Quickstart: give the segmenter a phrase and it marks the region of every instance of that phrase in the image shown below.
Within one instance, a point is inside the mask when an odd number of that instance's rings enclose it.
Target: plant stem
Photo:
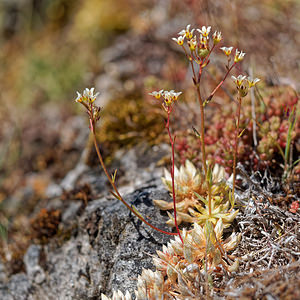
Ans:
[[[236,177],[236,165],[238,153],[238,147],[239,131],[240,119],[241,103],[242,99],[240,95],[238,97],[238,103],[237,120],[235,138],[234,150],[233,169],[233,181],[232,194],[233,200],[231,209],[233,209],[234,203],[234,196]]]
[[[205,179],[207,175],[206,156],[205,147],[204,136],[205,132],[204,121],[204,110],[203,103],[200,90],[200,86],[199,84],[201,76],[201,72],[199,70],[199,75],[197,79],[192,60],[191,63],[193,74],[194,77],[193,78],[194,84],[196,88],[197,96],[199,101],[200,109],[200,115],[201,119],[200,126],[200,134],[201,146],[202,158],[203,170],[204,168],[205,177]]]
[[[201,116],[200,129],[201,148],[202,156],[202,163],[204,171],[206,181],[208,189],[208,196],[209,200],[208,202],[209,214],[210,218],[212,214],[212,200],[211,189],[210,185],[209,180],[207,177],[206,153],[205,148],[205,144],[204,137],[205,133],[204,116],[204,108],[200,90],[200,81],[202,73],[202,69],[200,65],[199,68],[199,73],[197,78],[196,75],[194,68],[192,60],[191,62],[192,68],[194,79],[193,77],[194,84],[196,88],[197,96],[199,101],[200,109],[200,118]]]
[[[222,85],[226,79],[230,72],[236,64],[236,62],[234,62],[230,68],[228,67],[227,66],[227,71],[223,79],[216,87],[211,93],[208,98],[207,98],[205,102],[207,102],[211,101],[213,97],[217,91]]]
[[[174,233],[165,231],[158,228],[148,222],[126,202],[120,194],[114,182],[109,174],[105,165],[100,151],[97,143],[95,131],[95,123],[90,117],[90,129],[93,135],[93,139],[98,158],[107,178],[119,199],[129,210],[143,222],[147,225],[151,227],[153,229],[159,232],[169,235],[178,235],[178,232]]]
[[[211,188],[209,180],[207,177],[207,173],[206,156],[204,136],[205,135],[204,114],[204,105],[210,101],[211,101],[213,97],[217,91],[222,85],[228,76],[230,72],[236,64],[236,62],[234,62],[229,68],[229,62],[227,67],[227,71],[223,79],[216,87],[211,93],[209,97],[203,102],[201,95],[200,87],[200,83],[202,72],[202,65],[199,65],[199,72],[197,77],[196,74],[193,63],[192,56],[189,56],[186,51],[184,47],[183,48],[185,53],[187,57],[188,57],[191,64],[193,75],[193,81],[195,86],[200,107],[200,115],[201,119],[200,126],[200,138],[201,142],[202,162],[205,176],[208,189],[208,194],[209,202],[208,200],[209,216],[213,215],[212,214],[212,201]],[[210,51],[208,56],[204,62],[203,63],[208,61],[209,56],[214,47],[212,47],[211,51]]]
[[[208,195],[209,199],[208,203],[209,213],[209,217],[212,217],[212,197],[211,190],[211,186],[208,182]]]
[[[172,151],[172,166],[171,170],[172,186],[172,194],[174,210],[174,216],[176,229],[182,243],[183,245],[184,243],[180,233],[177,222],[176,200],[175,189],[174,168],[175,170],[175,156],[174,151],[175,135],[173,139],[170,132],[169,121],[170,121],[171,107],[168,107],[167,114],[168,116],[167,121],[165,126],[168,132],[169,137],[171,145]]]

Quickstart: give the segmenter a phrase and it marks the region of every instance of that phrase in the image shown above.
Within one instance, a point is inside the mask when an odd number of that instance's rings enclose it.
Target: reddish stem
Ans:
[[[230,72],[236,64],[236,62],[234,62],[230,68],[228,68],[226,73],[223,79],[216,87],[211,93],[209,97],[208,97],[206,101],[211,101],[211,100],[217,91],[222,85],[226,79]]]
[[[174,168],[175,170],[175,158],[174,151],[175,135],[173,139],[170,132],[169,122],[170,120],[170,115],[172,110],[173,109],[169,106],[167,110],[167,114],[168,116],[167,121],[165,126],[168,132],[169,137],[171,145],[172,151],[172,166],[171,170],[172,186],[172,194],[174,210],[174,216],[176,229],[179,236],[181,240],[182,244],[184,244],[183,240],[180,233],[177,222],[176,200],[175,189]]]
[[[208,54],[202,63],[201,66],[202,68],[202,64],[203,65],[208,62],[210,55],[214,49],[215,47],[215,43],[211,48]]]

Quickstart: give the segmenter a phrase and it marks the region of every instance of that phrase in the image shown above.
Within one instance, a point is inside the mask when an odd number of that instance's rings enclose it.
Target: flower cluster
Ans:
[[[168,91],[161,90],[159,91],[154,91],[148,94],[154,97],[158,100],[159,100],[162,98],[163,98],[163,102],[162,104],[166,111],[176,100],[177,102],[178,98],[182,93],[183,92],[175,92],[174,90]]]
[[[94,102],[99,94],[99,92],[98,91],[95,95],[94,92],[94,88],[88,89],[87,87],[83,92],[83,94],[80,94],[77,90],[77,98],[74,100],[79,103],[83,103],[90,104]]]
[[[247,95],[248,91],[248,89],[253,87],[261,80],[257,78],[253,79],[250,77],[247,78],[248,85],[249,86],[245,85],[246,76],[244,76],[240,74],[238,77],[232,76],[232,78],[233,80],[236,85],[237,90],[239,91],[239,95],[242,97],[244,97]]]
[[[203,67],[208,63],[207,59],[213,49],[217,44],[221,42],[222,38],[222,32],[216,31],[210,36],[211,30],[211,26],[205,27],[207,26],[203,26],[199,29],[195,30],[200,33],[198,37],[194,35],[195,29],[191,29],[190,23],[186,28],[180,31],[177,38],[171,38],[180,46],[182,46],[186,54],[189,58],[197,63]],[[237,63],[243,60],[245,53],[237,49],[236,48],[234,59],[234,63]],[[221,49],[230,61],[230,56],[234,47],[221,47]],[[191,55],[189,56],[184,46],[185,38],[190,51],[191,51]],[[212,39],[212,45],[210,45],[210,38]]]
[[[98,91],[95,95],[94,92],[94,88],[88,89],[87,87],[83,92],[81,95],[77,90],[77,97],[75,100],[75,102],[82,104],[86,109],[90,119],[92,121],[93,125],[98,121],[99,121],[101,112],[101,108],[95,105],[94,103],[96,99],[99,94],[99,92]]]

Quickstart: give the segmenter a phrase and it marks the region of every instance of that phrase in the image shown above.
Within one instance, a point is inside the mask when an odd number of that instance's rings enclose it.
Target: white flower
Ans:
[[[243,82],[246,78],[246,76],[240,75],[238,77],[232,76],[231,77],[235,83],[238,88],[242,86]]]
[[[83,98],[82,100],[82,96],[77,90],[77,99],[76,97],[75,102],[82,102]]]
[[[97,92],[94,96],[94,88],[88,89],[87,87],[83,92],[82,96],[78,91],[77,94],[77,98],[74,100],[77,102],[84,102],[93,103],[96,99],[99,94],[99,92]]]
[[[172,90],[168,92],[165,92],[166,98],[171,98],[173,100],[177,100],[180,94],[181,96],[182,92],[177,92],[177,93],[173,90]]]
[[[187,31],[188,33],[191,25],[189,25],[191,24],[187,25],[186,29],[181,30],[178,34],[181,35],[185,35]]]
[[[182,93],[183,92],[176,92],[178,93],[174,92],[173,91],[172,98],[175,102],[178,98]]]
[[[188,39],[191,39],[193,36],[194,29],[190,30],[191,25],[189,25],[191,24],[187,25],[186,29],[181,30],[178,34],[182,36],[184,36]]]
[[[185,36],[180,36],[176,39],[177,38],[172,38],[172,40],[174,40],[178,45],[182,46],[183,45]]]
[[[215,44],[219,43],[222,39],[222,35],[221,32],[218,32],[216,30],[212,36],[214,43]]]
[[[235,63],[242,61],[246,53],[242,53],[244,52],[237,50],[239,49],[236,49],[235,58],[234,57],[234,62],[237,62]]]
[[[226,56],[229,56],[230,55],[233,48],[234,47],[221,47],[220,49],[224,52]]]
[[[99,94],[99,92],[97,92],[94,96],[94,88],[89,89],[87,88],[86,88],[83,93],[83,97],[85,97],[91,100],[91,102],[94,102]]]
[[[157,99],[160,99],[161,96],[164,91],[162,90],[158,91],[154,91],[148,94],[152,96],[153,96]]]
[[[188,41],[188,44],[191,51],[194,51],[195,50],[197,46],[197,42],[196,37],[193,38]]]
[[[205,46],[205,49],[208,43],[209,37],[206,37],[201,34],[200,33],[199,39],[201,44]]]
[[[209,34],[211,29],[211,26],[205,27],[207,26],[202,26],[202,29],[197,29],[197,31],[201,33],[204,37],[208,37]]]
[[[169,91],[164,91],[162,94],[163,99],[164,97],[164,101],[167,106],[171,105],[174,100],[175,102],[178,98],[182,93],[183,92],[176,92],[173,90]]]
[[[247,80],[249,85],[249,89],[250,88],[256,85],[256,83],[257,83],[261,80],[257,78],[253,79],[250,77],[247,78]]]
[[[165,101],[166,105],[170,105],[172,102],[172,94],[171,96],[172,91],[164,91],[162,95]]]

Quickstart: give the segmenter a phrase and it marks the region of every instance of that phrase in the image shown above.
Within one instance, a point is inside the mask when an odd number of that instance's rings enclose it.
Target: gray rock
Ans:
[[[37,245],[31,245],[28,249],[24,257],[24,262],[26,269],[27,275],[29,279],[37,284],[41,284],[45,279],[45,273],[44,271],[39,264],[40,257],[41,253],[41,246]]]
[[[67,209],[63,212],[62,217],[62,222],[67,223],[67,222],[71,222],[76,216],[82,205],[82,203],[78,201],[74,201],[72,202],[71,202]]]
[[[27,250],[27,251],[24,257],[24,261],[27,273],[29,272],[31,268],[39,264],[40,254],[41,250],[41,246],[39,245],[31,245]]]
[[[1,261],[1,258],[0,260],[0,282],[2,282],[6,280],[7,278],[5,268]]]
[[[75,184],[80,175],[85,172],[88,168],[87,165],[82,162],[79,162],[75,168],[67,174],[63,180],[60,185],[61,186],[63,190],[70,190],[74,188],[75,186]]]
[[[31,283],[26,274],[22,273],[14,275],[13,275],[7,285],[6,285],[3,290],[0,285],[0,296],[2,292],[3,298],[0,299],[7,300],[13,299],[16,300],[21,300],[28,299],[28,296],[33,292],[33,288]]]
[[[168,240],[169,236],[161,234],[144,225],[133,215],[126,208],[120,201],[102,198],[89,203],[81,217],[73,220],[77,228],[72,234],[70,239],[60,246],[51,243],[45,246],[31,245],[24,257],[27,275],[23,274],[14,275],[8,282],[0,283],[0,300],[21,299],[52,299],[78,299],[82,300],[89,299],[100,299],[101,293],[111,294],[112,290],[120,289],[124,292],[127,288],[132,293],[136,286],[138,276],[144,268],[153,268],[151,255]],[[165,224],[168,217],[152,204],[152,199],[165,199],[169,196],[166,191],[153,185],[139,189],[125,197],[127,202],[135,206],[142,215],[150,219],[152,224],[158,227],[170,231]],[[40,264],[40,258],[42,249],[44,253],[43,269]]]

